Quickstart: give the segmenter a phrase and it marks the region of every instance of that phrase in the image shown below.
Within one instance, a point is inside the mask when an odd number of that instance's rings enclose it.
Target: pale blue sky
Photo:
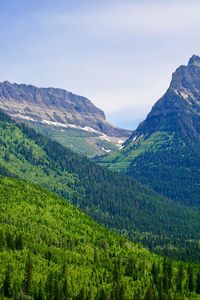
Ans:
[[[46,87],[51,86],[60,87],[89,98],[99,107],[105,111],[108,119],[117,125],[134,129],[138,122],[143,119],[155,101],[162,95],[169,85],[171,74],[180,64],[186,64],[191,54],[200,54],[200,0],[194,0],[102,0],[55,0],[0,0],[0,81],[8,80],[12,82],[27,83]]]

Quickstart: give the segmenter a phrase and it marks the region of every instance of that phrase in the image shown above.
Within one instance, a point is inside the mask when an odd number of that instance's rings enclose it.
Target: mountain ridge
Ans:
[[[99,159],[99,162],[112,169],[121,171],[135,178],[151,187],[158,192],[176,201],[180,201],[186,205],[200,207],[199,195],[200,191],[199,183],[200,177],[200,156],[199,158],[200,149],[200,57],[196,56],[192,56],[189,61],[188,65],[177,68],[172,77],[171,83],[165,94],[156,102],[151,111],[130,137],[124,144],[121,150],[106,156]]]
[[[26,123],[41,131],[49,136],[54,137],[60,142],[76,151],[90,153],[94,152],[94,155],[100,154],[112,151],[120,147],[123,142],[129,137],[132,132],[129,130],[121,129],[113,126],[106,120],[105,113],[94,105],[90,100],[85,97],[79,96],[63,89],[55,88],[37,88],[36,86],[23,84],[11,83],[9,81],[0,82],[0,109],[15,119]],[[85,148],[81,149],[81,144],[86,143]],[[80,137],[84,134],[85,136],[85,141]],[[70,142],[69,136],[71,136],[71,140]]]

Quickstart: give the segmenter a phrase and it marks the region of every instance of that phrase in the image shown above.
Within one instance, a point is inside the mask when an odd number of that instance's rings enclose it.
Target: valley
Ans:
[[[122,174],[110,171],[97,165],[89,159],[75,153],[56,142],[48,139],[26,125],[17,123],[4,113],[0,113],[0,145],[1,149],[0,158],[0,167],[1,175],[5,175],[10,174],[10,176],[20,178],[32,183],[37,184],[53,192],[58,194],[78,206],[97,221],[107,226],[120,233],[123,233],[134,241],[142,242],[146,246],[160,254],[167,254],[172,257],[176,258],[180,257],[184,260],[199,261],[200,216],[197,211],[182,205],[174,203],[170,200],[163,197],[134,180],[129,177]]]

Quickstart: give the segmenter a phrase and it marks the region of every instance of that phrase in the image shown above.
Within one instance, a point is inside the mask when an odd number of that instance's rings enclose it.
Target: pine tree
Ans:
[[[193,292],[195,288],[195,283],[193,270],[192,270],[191,266],[189,266],[188,271],[188,290],[191,292]]]
[[[2,250],[5,245],[5,241],[4,234],[2,230],[0,230],[0,252]]]
[[[34,296],[34,300],[45,300],[44,290],[43,292],[43,290],[41,280],[39,284],[39,289],[38,290]]]
[[[102,288],[99,295],[98,300],[109,300],[110,298],[108,294],[104,288]]]
[[[152,266],[151,272],[153,279],[154,284],[157,286],[158,286],[159,273],[159,269],[156,263],[154,262]]]
[[[3,292],[5,297],[10,298],[11,296],[11,286],[10,277],[10,273],[9,269],[8,269],[5,276],[3,287]]]
[[[76,297],[76,300],[86,300],[87,296],[86,290],[83,288],[82,288],[79,293]]]
[[[116,282],[120,281],[122,274],[122,270],[121,266],[122,268],[122,263],[120,258],[116,260],[115,263],[113,273],[113,278],[114,282]]]
[[[29,295],[31,295],[32,289],[32,281],[33,271],[33,267],[32,262],[30,256],[28,256],[26,263],[25,269],[24,286],[24,292]]]
[[[151,287],[149,287],[146,292],[145,297],[144,299],[147,300],[155,300],[155,292],[153,288]]]
[[[55,280],[54,278],[55,282],[55,286],[54,297],[55,300],[60,300],[61,298],[61,288],[58,275],[56,271],[55,276]]]
[[[182,292],[183,288],[184,270],[182,263],[179,265],[179,268],[177,276],[177,290],[180,292]]]
[[[131,257],[133,256],[129,257],[127,264],[126,271],[126,276],[132,277],[135,281],[137,279],[135,265],[135,261],[133,257]]]
[[[54,274],[51,270],[51,273],[50,271],[47,277],[46,284],[46,289],[47,299],[54,299],[53,296],[54,298],[55,290],[55,285]]]
[[[6,237],[7,247],[12,250],[16,249],[15,248],[15,242],[13,236],[9,231],[6,235]]]
[[[163,265],[163,289],[165,292],[169,292],[168,291],[171,287],[172,278],[173,272],[172,264],[171,260],[167,259],[169,258],[164,258]]]
[[[64,297],[64,299],[68,299],[69,295],[69,290],[67,277],[65,277],[63,282],[62,293]]]
[[[196,282],[196,293],[199,294],[200,294],[200,270],[197,275]]]
[[[23,239],[22,235],[18,235],[15,240],[15,248],[18,250],[22,250],[23,248]]]

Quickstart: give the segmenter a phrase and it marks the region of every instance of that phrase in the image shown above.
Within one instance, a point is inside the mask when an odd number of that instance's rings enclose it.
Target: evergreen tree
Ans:
[[[169,292],[168,291],[171,287],[172,277],[173,271],[172,264],[171,260],[165,257],[163,263],[163,289],[165,292]]]
[[[4,234],[2,230],[0,230],[0,252],[2,250],[5,245],[5,239]]]
[[[126,271],[126,276],[132,277],[135,281],[137,278],[136,270],[135,265],[135,261],[133,257],[129,257],[127,264]]]
[[[193,268],[192,270],[191,266],[189,266],[188,271],[188,290],[191,292],[193,292],[195,288],[195,282]]]
[[[24,291],[27,295],[31,295],[32,289],[32,283],[33,267],[32,262],[30,256],[28,256],[26,263],[25,269],[24,284]]]
[[[157,283],[158,275],[157,266],[155,262],[153,262],[151,272],[153,279],[153,280],[155,284]]]
[[[64,299],[68,299],[69,295],[69,289],[67,277],[65,277],[63,282],[62,293],[64,297]]]
[[[46,289],[47,299],[52,300],[50,299],[54,299],[55,291],[55,285],[54,274],[51,270],[51,273],[50,271],[47,277],[46,284]]]
[[[5,276],[3,287],[3,292],[5,297],[10,298],[11,296],[11,289],[10,270],[8,269]]]
[[[22,235],[18,235],[15,240],[15,248],[18,250],[22,250],[23,248],[23,239]]]
[[[16,249],[15,248],[15,243],[13,235],[9,232],[6,234],[6,237],[7,247],[12,250]]]
[[[199,294],[200,294],[200,270],[197,274],[196,283],[196,293]]]
[[[76,297],[76,300],[86,300],[87,298],[87,294],[85,289],[83,288],[82,287],[79,293]]]
[[[119,282],[121,278],[122,274],[122,270],[121,266],[122,268],[122,263],[120,258],[116,260],[115,263],[113,273],[113,281],[115,282]]]
[[[98,300],[109,300],[110,298],[107,292],[104,288],[102,288],[99,294]]]
[[[182,262],[179,266],[177,278],[177,290],[180,292],[182,292],[183,288],[184,270]]]
[[[149,287],[146,292],[145,296],[145,300],[155,300],[155,292],[153,288],[151,287]]]

